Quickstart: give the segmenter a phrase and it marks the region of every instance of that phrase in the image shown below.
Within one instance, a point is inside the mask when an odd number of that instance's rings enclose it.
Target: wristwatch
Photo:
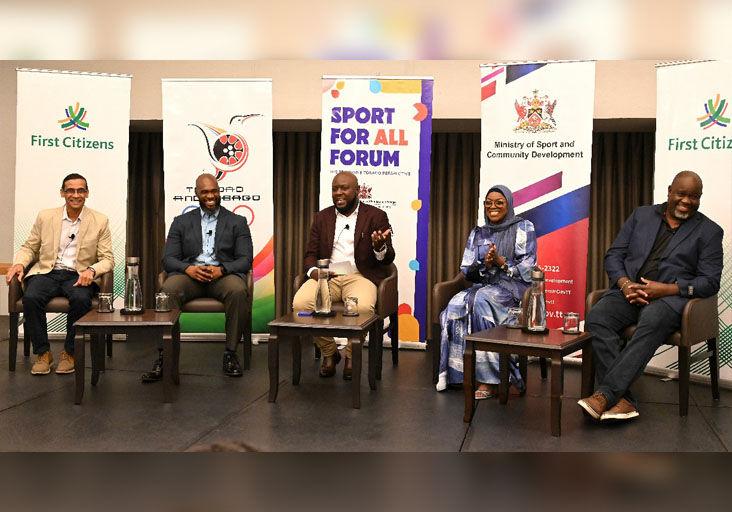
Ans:
[[[505,262],[500,268],[504,273],[508,274],[509,271],[509,267],[507,262]]]
[[[96,271],[93,267],[89,266],[86,270],[90,270],[93,274],[94,278],[96,275]]]

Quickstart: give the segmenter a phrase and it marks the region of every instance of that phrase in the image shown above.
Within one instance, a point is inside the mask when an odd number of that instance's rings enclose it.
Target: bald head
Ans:
[[[699,207],[702,193],[702,181],[697,173],[686,170],[678,173],[674,178],[671,184],[668,188],[667,205],[666,215],[676,221],[684,221],[690,218],[695,214]]]
[[[220,207],[221,201],[220,191],[218,183],[216,179],[212,174],[205,173],[198,176],[196,180],[195,193],[199,200],[199,203],[202,209],[210,213],[213,213]]]
[[[332,196],[333,202],[336,208],[341,214],[350,215],[355,209],[358,203],[358,181],[356,176],[352,172],[342,171],[337,174],[333,179],[332,184]]]

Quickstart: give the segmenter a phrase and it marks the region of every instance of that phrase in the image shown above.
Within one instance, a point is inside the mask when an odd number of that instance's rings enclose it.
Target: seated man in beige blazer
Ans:
[[[70,308],[68,315],[66,340],[56,370],[58,374],[74,373],[74,323],[90,310],[92,297],[98,287],[94,280],[113,269],[114,263],[108,217],[83,205],[89,194],[86,178],[73,172],[63,179],[60,195],[65,199],[65,206],[41,211],[38,215],[28,238],[15,256],[13,265],[6,274],[8,284],[16,274],[24,285],[23,306],[25,322],[37,358],[31,369],[33,375],[49,374],[53,363],[47,332],[46,306],[55,296],[64,296],[69,300]],[[30,269],[26,275],[24,270],[31,265]]]

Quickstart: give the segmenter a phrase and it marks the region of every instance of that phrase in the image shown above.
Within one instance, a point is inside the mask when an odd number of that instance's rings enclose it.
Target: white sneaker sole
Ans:
[[[58,368],[55,372],[55,373],[60,375],[65,374],[70,374],[75,372],[75,368],[72,368],[72,369],[65,371],[59,371]]]
[[[44,372],[40,371],[35,371],[31,370],[31,374],[34,375],[46,375],[51,373],[51,368],[48,369],[48,370]]]
[[[600,420],[603,421],[623,421],[633,419],[639,417],[639,413],[636,411],[625,413],[610,413],[606,412],[601,415]]]
[[[585,402],[584,399],[580,399],[577,403],[584,411],[594,419],[596,420],[600,420],[601,419],[601,415],[597,413],[594,409]]]

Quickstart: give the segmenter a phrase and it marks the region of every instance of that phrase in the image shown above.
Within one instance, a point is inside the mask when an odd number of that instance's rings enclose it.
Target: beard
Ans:
[[[220,207],[221,203],[221,198],[219,195],[214,201],[215,205],[212,209],[207,208],[205,200],[201,199],[199,199],[199,203],[200,207],[204,210],[212,213],[214,212]]]
[[[694,211],[681,212],[678,208],[674,208],[673,215],[676,219],[681,220],[686,220],[690,218],[693,215]]]
[[[336,209],[339,213],[344,214],[347,212],[352,212],[355,207],[355,206],[358,201],[358,197],[356,195],[353,200],[347,203],[343,208],[338,208],[336,205]]]

